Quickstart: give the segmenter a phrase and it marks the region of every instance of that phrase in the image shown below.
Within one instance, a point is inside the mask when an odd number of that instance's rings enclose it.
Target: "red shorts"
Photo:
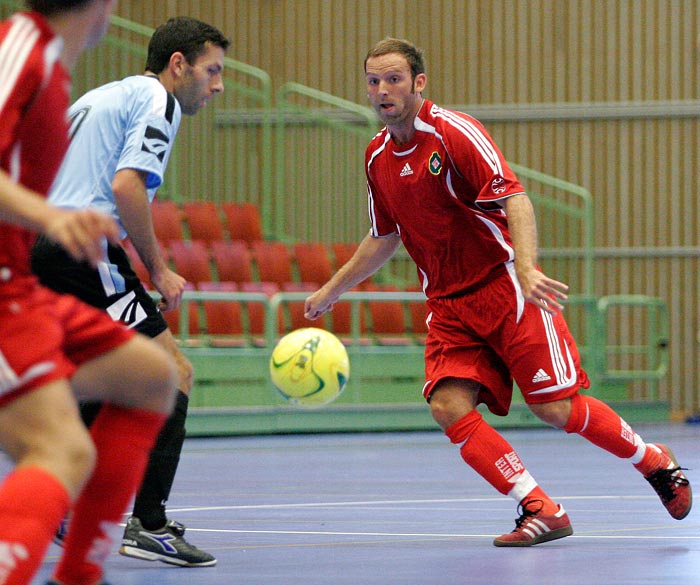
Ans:
[[[551,402],[575,395],[581,387],[588,388],[588,377],[581,367],[579,352],[562,314],[550,315],[532,304],[524,301],[519,287],[514,284],[514,275],[505,272],[474,292],[459,297],[434,299],[427,301],[431,314],[425,352],[426,384],[423,391],[427,399],[438,381],[445,378],[458,378],[474,380],[482,385],[477,402],[485,403],[491,412],[498,415],[507,415],[511,404],[514,379],[528,404]]]
[[[72,296],[58,294],[27,279],[29,283],[0,284],[0,406],[10,401],[18,395],[56,380],[71,377],[79,365],[123,344],[136,334],[120,323],[113,321],[107,313],[85,304]]]

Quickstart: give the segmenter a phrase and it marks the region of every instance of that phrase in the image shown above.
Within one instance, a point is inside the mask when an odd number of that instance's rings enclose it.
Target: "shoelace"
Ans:
[[[518,509],[520,513],[519,518],[515,519],[516,528],[512,531],[515,532],[525,523],[528,518],[535,516],[543,509],[543,502],[540,500],[530,500],[524,505],[519,504]]]
[[[677,494],[675,493],[674,488],[679,487],[684,487],[689,485],[689,480],[681,475],[673,477],[677,473],[688,469],[679,467],[668,469],[660,469],[650,475],[646,478],[662,499],[667,502],[675,498]]]

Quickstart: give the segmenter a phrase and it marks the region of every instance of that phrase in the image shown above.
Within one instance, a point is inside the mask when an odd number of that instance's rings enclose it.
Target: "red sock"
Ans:
[[[150,411],[123,408],[106,404],[91,427],[90,431],[97,450],[97,465],[89,481],[79,496],[72,515],[63,553],[54,578],[66,585],[79,585],[98,582],[102,575],[102,564],[111,550],[113,541],[117,537],[118,523],[141,481],[150,451],[166,416]]]
[[[51,474],[38,467],[24,467],[15,470],[7,476],[0,488],[0,548],[3,553],[0,557],[0,582],[6,585],[25,585],[29,583],[42,562],[47,548],[61,520],[68,511],[70,504],[70,497],[64,486]]]
[[[643,441],[633,430],[617,413],[604,403],[594,398],[578,394],[571,398],[571,414],[564,428],[567,433],[576,433],[585,438],[597,446],[621,458],[632,459],[635,464],[642,458],[646,446]]]
[[[477,410],[473,410],[445,430],[446,434],[454,444],[463,443],[460,449],[461,455],[465,462],[502,494],[511,496],[519,503],[528,496],[537,485],[512,447],[496,430],[483,420],[482,416]],[[557,506],[542,492],[546,513],[557,510]]]

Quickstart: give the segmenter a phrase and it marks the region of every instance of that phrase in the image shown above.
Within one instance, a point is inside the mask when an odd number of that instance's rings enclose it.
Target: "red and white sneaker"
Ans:
[[[689,481],[683,472],[684,468],[680,467],[673,453],[665,444],[650,444],[647,448],[655,448],[660,451],[663,456],[664,461],[661,467],[656,470],[645,475],[645,479],[650,483],[660,498],[663,504],[671,516],[678,520],[685,518],[690,512],[692,505],[692,491]]]
[[[495,539],[493,545],[500,547],[520,547],[533,546],[545,542],[562,538],[573,534],[573,530],[567,514],[560,504],[556,513],[552,515],[546,515],[541,512],[543,505],[541,500],[530,500],[524,505],[518,505],[522,515],[516,520],[516,526],[514,530]]]

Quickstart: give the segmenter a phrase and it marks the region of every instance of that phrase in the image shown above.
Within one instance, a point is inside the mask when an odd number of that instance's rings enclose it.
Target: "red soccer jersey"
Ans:
[[[68,126],[66,114],[69,103],[70,76],[59,60],[63,40],[55,35],[44,19],[36,13],[20,13],[0,24],[0,167],[17,182],[44,195],[48,192],[68,146]],[[30,276],[29,257],[35,234],[16,226],[0,222],[0,267],[9,267],[14,277]]]
[[[444,109],[425,100],[414,122],[416,131],[410,143],[396,146],[385,127],[371,142],[366,151],[369,207],[372,235],[379,237],[397,232],[417,266],[423,288],[429,298],[443,297],[463,293],[502,269],[505,262],[514,258],[506,217],[501,205],[503,199],[525,191],[484,128],[477,120],[465,114]]]

